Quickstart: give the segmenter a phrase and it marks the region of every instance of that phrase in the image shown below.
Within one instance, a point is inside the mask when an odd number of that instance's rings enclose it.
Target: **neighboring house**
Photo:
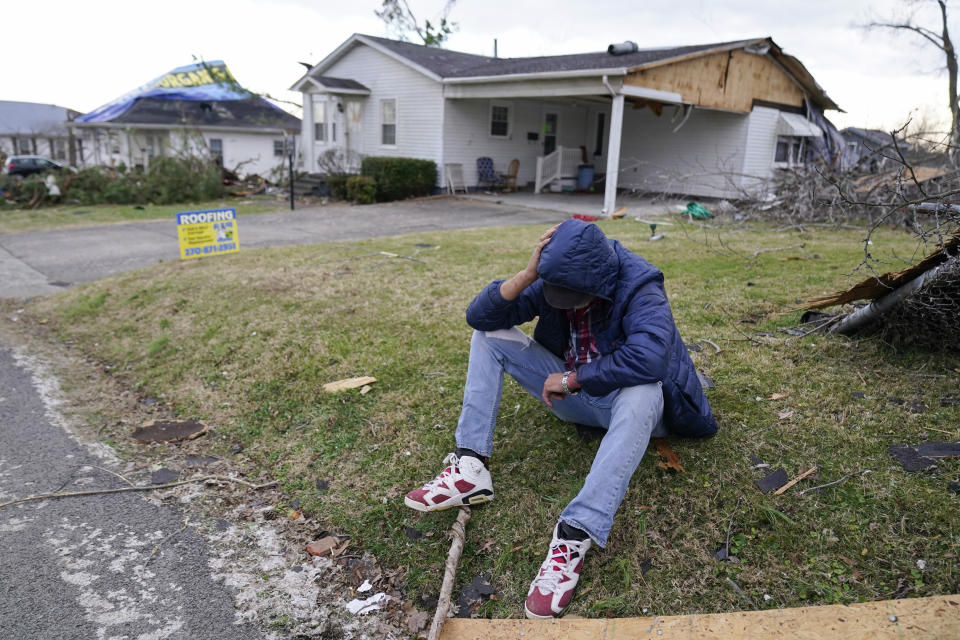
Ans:
[[[708,196],[741,196],[777,170],[804,163],[808,144],[831,145],[831,139],[815,121],[826,123],[823,110],[839,109],[796,58],[787,55],[769,38],[671,48],[639,49],[632,43],[610,46],[606,52],[513,59],[493,58],[355,34],[312,68],[290,88],[303,93],[303,161],[307,171],[318,171],[318,161],[326,150],[338,149],[361,154],[417,157],[437,161],[440,186],[446,183],[446,164],[460,164],[468,185],[477,184],[476,158],[490,157],[500,172],[516,157],[520,165],[518,183],[544,188],[560,177],[576,175],[579,164],[592,164],[598,176],[606,174],[604,211],[612,211],[617,187]]]
[[[890,133],[880,130],[849,127],[840,131],[845,141],[845,147],[843,155],[843,168],[847,170],[854,170],[862,172],[877,173],[890,169],[900,164],[893,159],[897,157]],[[904,142],[898,138],[898,142],[901,146],[901,151],[905,154],[909,153]]]
[[[87,165],[111,165],[123,163],[131,167],[147,168],[152,158],[186,153],[211,157],[227,168],[242,174],[257,174],[264,177],[283,170],[288,146],[301,127],[300,120],[264,99],[252,94],[238,84],[222,61],[212,61],[178,68],[109,103],[77,119],[71,125],[84,139],[89,151],[85,157]]]
[[[0,101],[0,154],[11,155],[40,155],[66,164],[75,165],[83,162],[84,150],[80,141],[76,139],[68,128],[67,123],[80,116],[80,112],[55,105],[12,101]]]

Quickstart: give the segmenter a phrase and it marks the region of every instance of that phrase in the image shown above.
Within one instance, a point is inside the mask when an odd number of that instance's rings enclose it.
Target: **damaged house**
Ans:
[[[76,165],[84,162],[84,150],[81,142],[75,138],[67,123],[80,116],[80,112],[56,105],[0,100],[0,152],[4,157],[12,155],[40,155],[65,164]]]
[[[814,148],[827,162],[842,151],[842,139],[822,114],[839,109],[801,63],[768,38],[645,50],[630,42],[610,46],[603,52],[524,58],[498,58],[451,51],[355,33],[290,87],[303,93],[303,161],[306,171],[317,172],[323,153],[337,148],[349,159],[361,155],[402,156],[430,159],[438,163],[440,187],[454,171],[469,185],[480,185],[490,164],[501,174],[516,160],[517,183],[538,191],[577,174],[582,165],[592,166],[596,188],[604,192],[604,211],[614,210],[617,188],[731,198],[757,192],[776,171],[807,163]]]
[[[130,167],[147,168],[153,157],[185,153],[210,157],[226,168],[245,175],[256,174],[266,177],[283,167],[292,138],[301,128],[299,119],[240,86],[222,61],[212,61],[177,68],[75,120],[71,126],[84,141],[85,163],[90,166],[123,163]]]

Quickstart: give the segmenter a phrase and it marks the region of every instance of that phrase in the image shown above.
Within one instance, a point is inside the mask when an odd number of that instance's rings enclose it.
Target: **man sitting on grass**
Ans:
[[[712,436],[718,429],[693,365],[675,325],[660,270],[604,235],[598,226],[572,218],[544,233],[525,268],[508,280],[493,282],[480,292],[466,310],[467,322],[474,328],[462,408],[456,432],[457,451],[445,457],[446,468],[436,478],[404,497],[406,506],[424,512],[489,502],[494,496],[488,464],[501,396],[504,372],[509,373],[530,394],[541,399],[559,419],[606,430],[581,491],[560,515],[546,558],[531,585],[524,607],[528,618],[554,618],[570,603],[591,540],[603,547],[630,480],[651,438],[669,433],[691,437]],[[539,316],[533,340],[516,327]]]

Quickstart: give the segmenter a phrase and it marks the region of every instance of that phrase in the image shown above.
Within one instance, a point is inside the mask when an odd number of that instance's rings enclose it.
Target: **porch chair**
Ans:
[[[505,184],[504,179],[494,171],[493,160],[489,157],[478,157],[477,162],[478,186],[500,187]]]
[[[517,192],[517,179],[519,167],[519,163],[518,159],[513,159],[509,164],[506,172],[500,175],[504,182],[504,190],[507,192]]]
[[[464,194],[468,193],[463,174],[463,169],[462,164],[458,163],[445,163],[446,176],[446,180],[448,192],[452,195],[456,194],[458,190],[463,192]]]

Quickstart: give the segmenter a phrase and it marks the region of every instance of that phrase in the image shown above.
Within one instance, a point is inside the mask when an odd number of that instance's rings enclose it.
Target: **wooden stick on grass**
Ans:
[[[781,495],[797,483],[802,480],[811,475],[818,470],[818,466],[814,466],[802,473],[775,491],[773,495]]]
[[[56,492],[25,497],[6,502],[0,504],[0,508],[29,501],[78,496],[106,494],[136,491],[150,491],[174,487],[197,482],[217,481],[238,483],[249,487],[254,490],[261,489],[276,485],[276,481],[256,485],[241,479],[224,476],[213,475],[204,477],[157,485],[123,487],[114,489],[94,490],[74,492]]]
[[[436,612],[429,631],[428,640],[438,640],[444,622],[450,607],[451,595],[455,579],[457,567],[463,548],[465,540],[465,528],[471,514],[470,507],[461,507],[457,518],[452,527],[452,542],[445,565],[445,572]]]

